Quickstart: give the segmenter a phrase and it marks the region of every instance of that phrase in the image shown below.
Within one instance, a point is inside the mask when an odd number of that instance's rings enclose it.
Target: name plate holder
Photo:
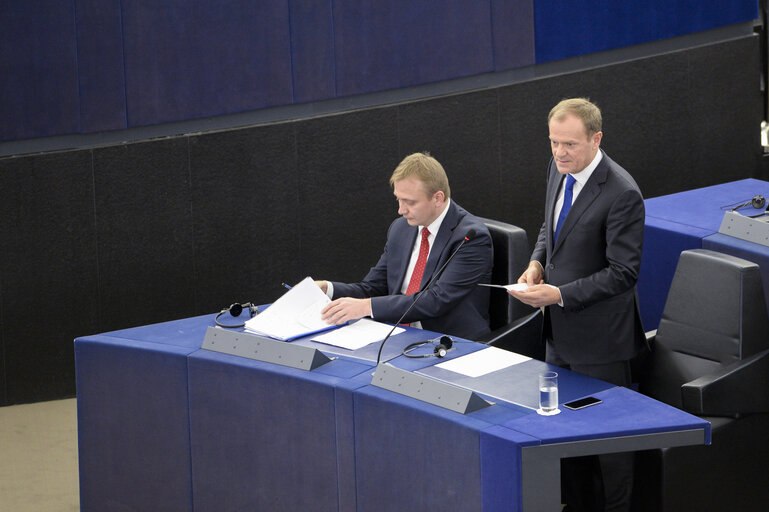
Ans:
[[[757,217],[748,217],[736,212],[730,211],[725,213],[718,233],[765,246],[769,246],[769,215],[765,214]]]
[[[253,334],[212,327],[208,327],[201,348],[208,350],[309,371],[328,363],[331,359],[317,349],[293,344]]]
[[[460,387],[425,376],[397,368],[386,362],[378,365],[371,382],[372,385],[406,396],[463,414],[473,412],[492,405],[474,392],[465,388]]]

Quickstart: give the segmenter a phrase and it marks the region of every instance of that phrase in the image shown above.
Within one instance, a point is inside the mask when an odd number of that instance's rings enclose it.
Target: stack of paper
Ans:
[[[315,283],[311,278],[307,277],[274,302],[271,306],[245,323],[246,331],[276,339],[287,341],[337,327],[333,325],[328,325],[321,317],[321,310],[331,301]]]
[[[340,329],[314,337],[313,340],[318,342],[343,348],[350,350],[356,350],[375,342],[383,340],[392,329],[394,336],[406,330],[397,326],[394,330],[392,325],[377,322],[368,318],[362,318]]]

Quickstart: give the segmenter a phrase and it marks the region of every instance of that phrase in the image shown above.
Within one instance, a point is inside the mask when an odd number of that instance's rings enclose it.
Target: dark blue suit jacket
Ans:
[[[573,204],[554,245],[553,240],[553,214],[563,176],[550,159],[544,221],[531,259],[540,262],[545,270],[545,283],[560,287],[565,306],[551,305],[545,310],[545,336],[552,340],[552,347],[562,359],[571,364],[601,364],[632,359],[645,339],[639,313],[636,286],[640,269],[645,217],[644,203],[640,190],[630,174],[605,154]]]
[[[476,234],[459,252],[403,320],[407,322],[420,321],[424,329],[469,339],[477,338],[489,332],[489,289],[476,284],[490,282],[493,259],[492,241],[488,230],[483,223],[451,200],[447,213],[435,238],[422,279],[421,288],[425,286],[456,249],[470,230],[475,230]],[[333,282],[334,299],[341,297],[370,298],[374,319],[378,321],[395,323],[414,301],[417,294],[406,296],[401,294],[402,285],[418,231],[417,227],[409,225],[401,216],[393,222],[389,228],[384,252],[375,266],[371,269],[362,282],[350,284]]]

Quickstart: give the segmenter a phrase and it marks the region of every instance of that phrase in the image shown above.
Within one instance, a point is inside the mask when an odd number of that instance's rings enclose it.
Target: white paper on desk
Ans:
[[[458,358],[435,365],[438,367],[474,378],[517,364],[530,360],[531,358],[512,352],[494,347],[488,347],[488,348],[477,351]]]
[[[393,326],[375,321],[367,318],[362,318],[357,321],[348,325],[327,333],[314,337],[313,341],[331,345],[351,350],[355,350],[375,342],[380,341],[392,330]],[[393,332],[394,335],[402,332],[406,329],[397,326]]]
[[[319,331],[331,329],[335,327],[326,323],[321,317],[321,311],[331,300],[326,296],[310,277],[307,277],[274,302],[271,306],[256,316],[245,322],[245,329],[250,332],[282,340],[289,340],[314,333]]]
[[[524,283],[519,283],[504,285],[500,285],[483,283],[479,283],[479,286],[485,286],[489,287],[505,289],[505,290],[524,291],[528,288],[528,284]]]

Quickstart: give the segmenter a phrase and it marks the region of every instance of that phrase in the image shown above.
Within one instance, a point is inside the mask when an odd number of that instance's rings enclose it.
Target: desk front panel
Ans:
[[[352,431],[351,393],[345,401],[335,388],[346,385],[358,375],[364,372],[363,386],[370,380],[371,365],[337,359],[309,372],[202,350],[189,357],[190,444],[192,456],[193,498],[196,512],[228,510],[303,510],[334,511],[348,509],[350,497],[354,498],[353,482],[343,477],[354,473],[354,460],[345,433]],[[340,496],[348,501],[344,507],[340,502]]]
[[[74,345],[77,377],[77,405],[81,511],[86,512],[102,512],[134,510],[192,510],[192,484],[190,472],[189,421],[187,402],[187,355],[194,349],[166,344],[150,343],[102,335],[79,338]]]

